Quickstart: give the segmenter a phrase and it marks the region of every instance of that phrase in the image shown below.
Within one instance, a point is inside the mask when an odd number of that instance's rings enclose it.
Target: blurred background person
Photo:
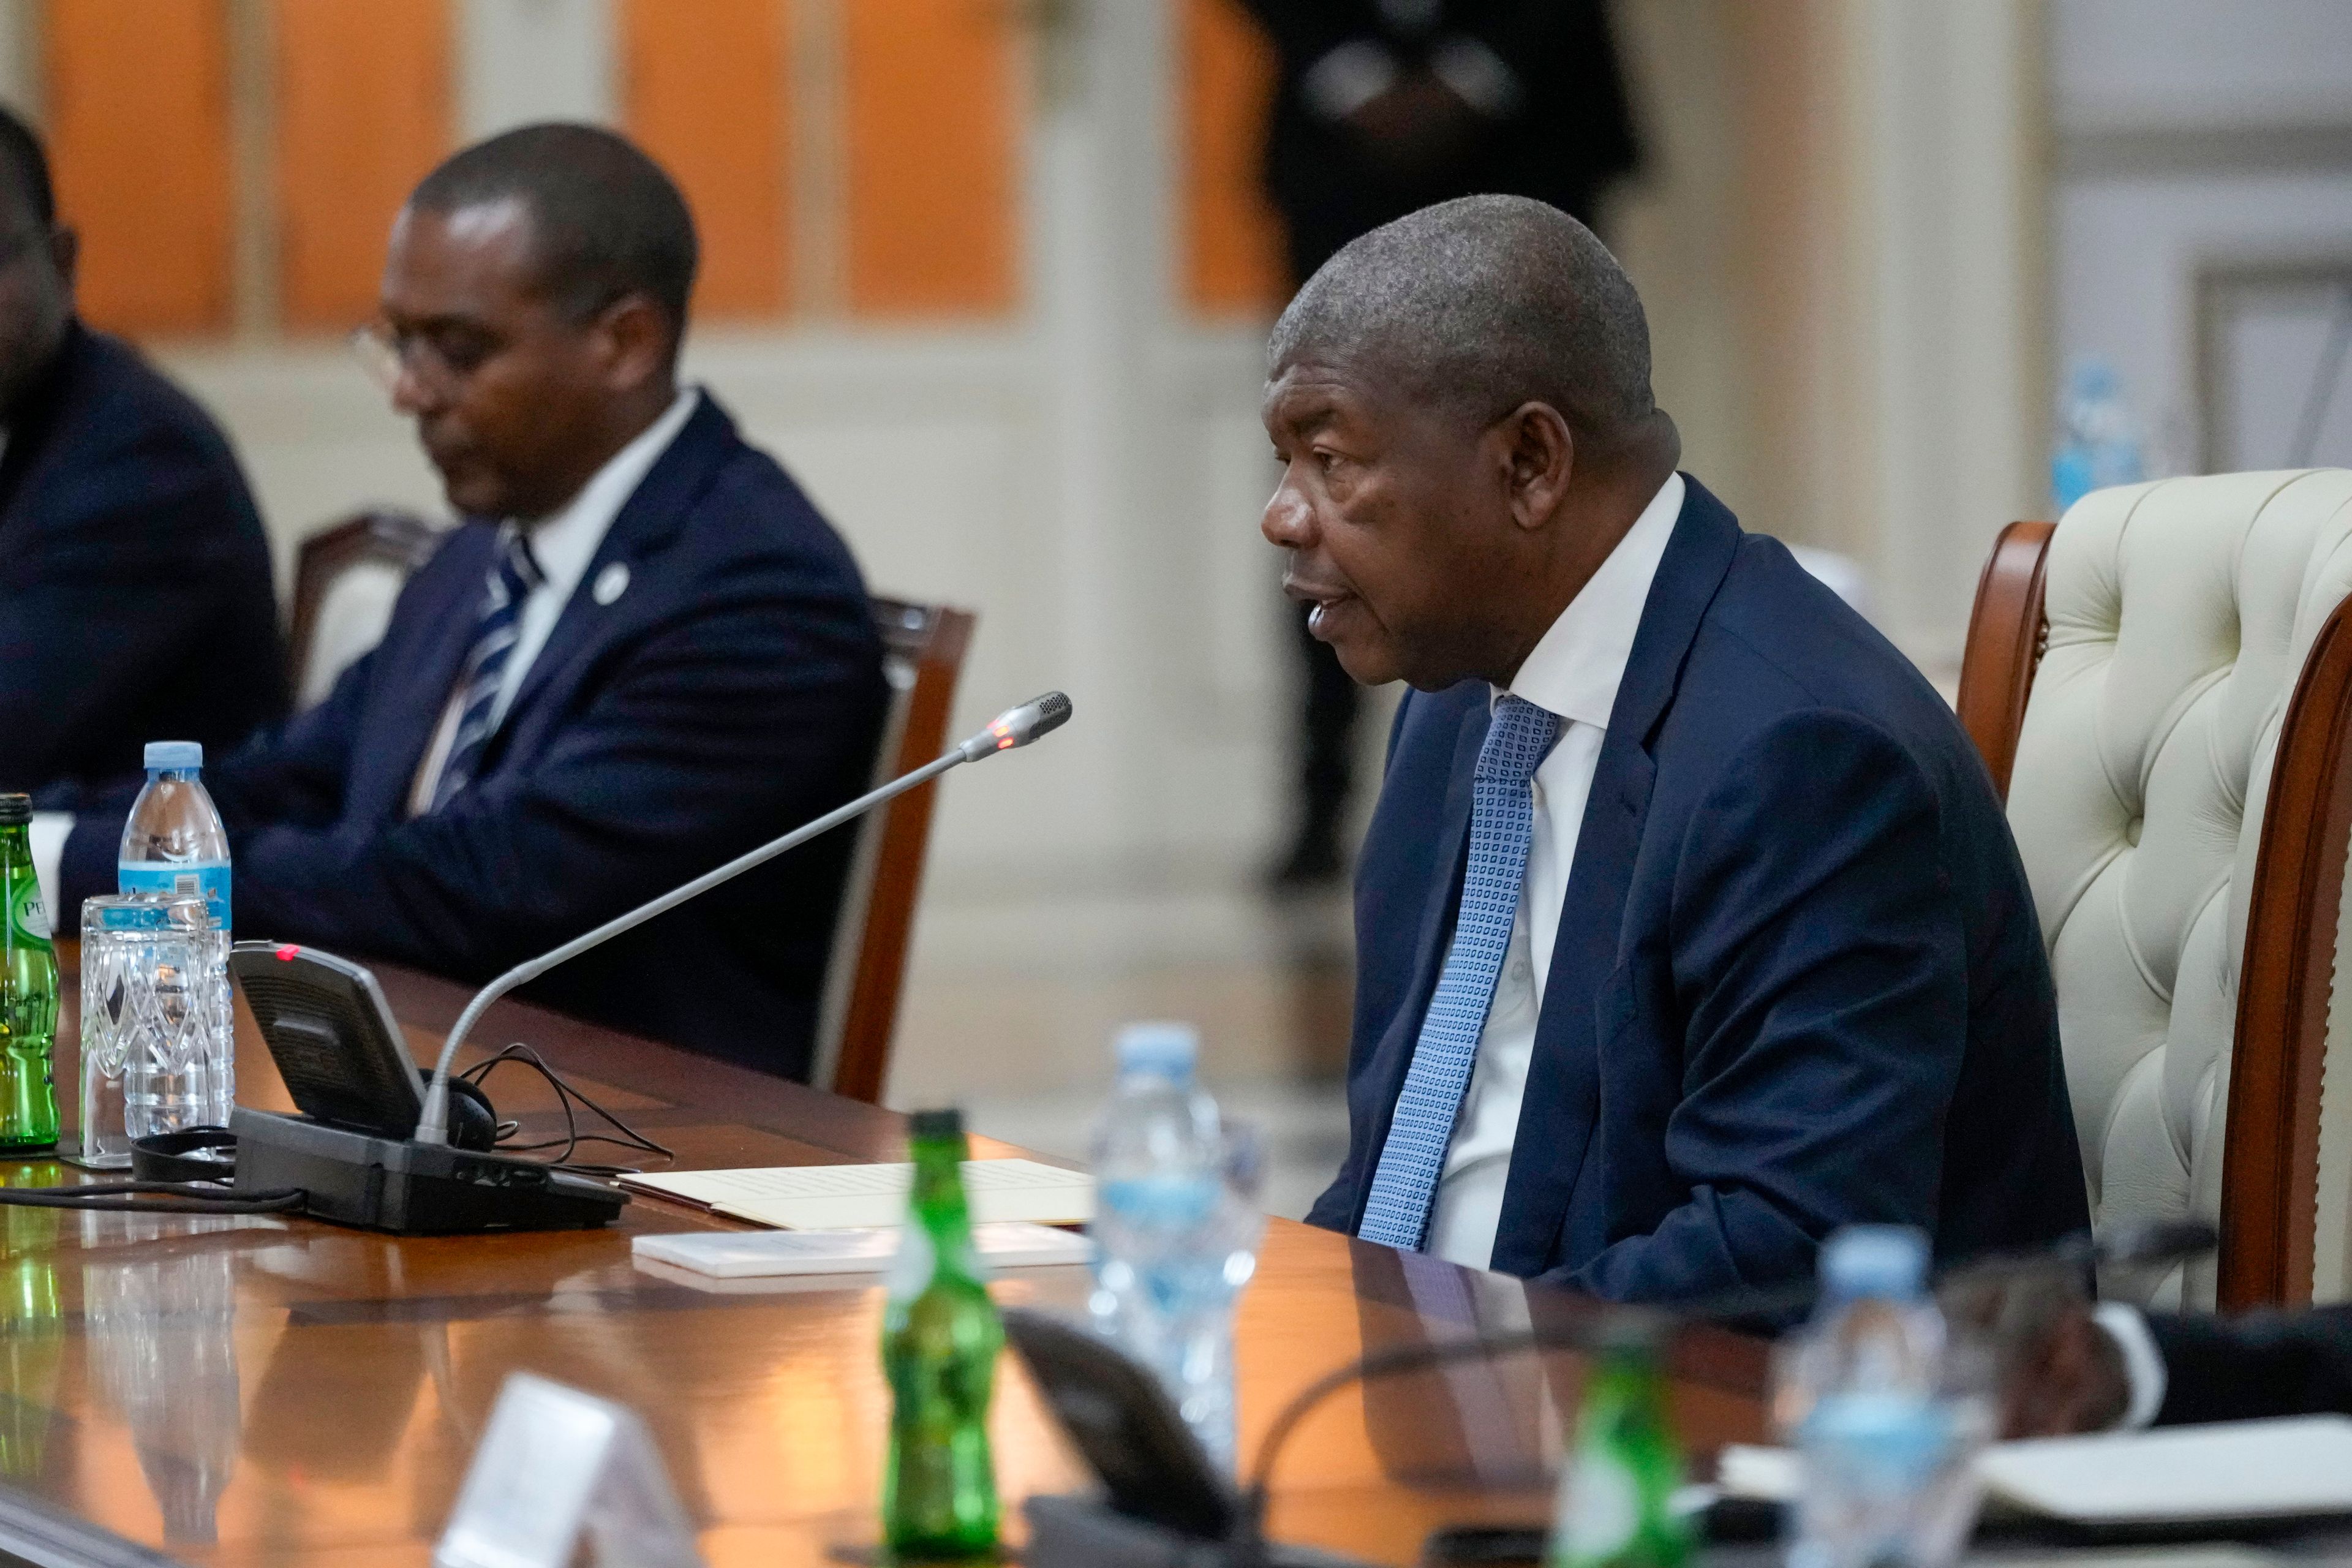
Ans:
[[[879,640],[857,566],[843,542],[774,460],[745,443],[716,400],[675,377],[698,251],[689,209],[667,174],[625,139],[602,128],[549,123],[513,131],[457,153],[421,182],[392,227],[377,322],[366,338],[464,524],[406,585],[380,645],[345,670],[328,697],[279,732],[205,770],[235,858],[234,918],[239,932],[401,962],[480,983],[825,811],[858,791],[872,766],[886,700]],[[852,840],[835,834],[614,940],[593,963],[562,967],[527,993],[587,1018],[787,1076],[807,1075],[820,987]],[[57,873],[68,921],[85,897],[110,889],[131,785],[58,802],[79,812]]]
[[[38,139],[19,118],[0,109],[0,789],[21,791],[137,768],[144,740],[169,733],[226,750],[285,711],[288,689],[265,534],[236,458],[214,419],[123,342],[82,325],[74,309],[79,237],[58,218],[47,160]]]
[[[1266,186],[1280,215],[1292,285],[1301,284],[1349,241],[1406,213],[1463,195],[1502,194],[1537,197],[1596,228],[1600,196],[1636,163],[1633,126],[1604,6],[1597,0],[1245,0],[1276,47],[1278,74],[1265,154]],[[1305,696],[1295,829],[1273,875],[1277,887],[1307,887],[1340,877],[1348,860],[1341,841],[1351,791],[1358,693],[1328,647],[1307,635],[1303,616],[1297,625]]]

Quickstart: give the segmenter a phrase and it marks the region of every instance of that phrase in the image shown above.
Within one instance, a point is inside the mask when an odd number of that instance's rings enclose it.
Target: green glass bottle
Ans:
[[[1629,1316],[1610,1326],[1586,1383],[1573,1445],[1563,1476],[1547,1568],[1681,1568],[1691,1553],[1690,1530],[1671,1504],[1683,1479],[1683,1457],[1667,1416],[1664,1382],[1658,1363],[1658,1331],[1647,1320]]]
[[[894,1398],[882,1503],[882,1524],[887,1544],[897,1560],[992,1556],[998,1542],[999,1508],[988,1426],[995,1366],[1004,1339],[1001,1319],[981,1276],[961,1171],[968,1148],[959,1111],[917,1112],[910,1120],[914,1170],[909,1215],[888,1280],[881,1359]]]
[[[58,963],[28,845],[29,798],[23,795],[0,794],[0,1152],[22,1153],[54,1149],[58,1136],[58,1112],[53,1079],[53,1054],[59,987]]]

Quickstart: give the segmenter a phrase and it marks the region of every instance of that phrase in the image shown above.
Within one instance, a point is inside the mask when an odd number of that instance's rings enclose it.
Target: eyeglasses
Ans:
[[[497,353],[500,345],[489,337],[456,329],[443,331],[405,329],[380,321],[354,329],[347,342],[369,374],[388,395],[396,395],[402,374],[409,374],[434,392],[454,392]]]

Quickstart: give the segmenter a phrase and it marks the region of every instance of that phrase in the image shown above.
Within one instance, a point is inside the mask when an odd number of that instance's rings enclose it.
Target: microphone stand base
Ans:
[[[629,1200],[627,1194],[600,1181],[559,1171],[541,1162],[376,1136],[313,1121],[238,1107],[229,1123],[236,1138],[236,1187],[247,1193],[298,1187],[307,1195],[301,1213],[333,1223],[399,1235],[446,1235],[599,1227],[611,1222]]]

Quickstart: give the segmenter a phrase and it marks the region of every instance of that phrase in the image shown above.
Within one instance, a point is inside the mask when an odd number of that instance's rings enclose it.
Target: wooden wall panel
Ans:
[[[229,327],[234,308],[227,0],[52,0],[47,11],[45,103],[49,149],[64,217],[82,232],[79,300],[84,316],[99,325],[138,334],[215,331]]]
[[[853,314],[879,317],[1001,314],[1013,309],[1017,298],[1022,83],[1016,36],[1020,9],[999,0],[852,0],[843,7],[847,182],[847,293]]]
[[[452,148],[451,0],[275,0],[272,16],[277,101],[275,149],[278,198],[281,316],[289,328],[348,328],[368,318],[374,309],[389,226],[410,189]]]
[[[693,210],[702,251],[694,310],[704,317],[776,315],[784,309],[789,292],[788,130],[789,0],[625,0],[618,11],[625,129],[677,178]]]
[[[1181,275],[1184,299],[1195,310],[1210,315],[1262,314],[1278,308],[1290,292],[1278,219],[1263,192],[1262,145],[1275,68],[1271,47],[1234,0],[1184,0],[1181,13],[1180,150]]]

